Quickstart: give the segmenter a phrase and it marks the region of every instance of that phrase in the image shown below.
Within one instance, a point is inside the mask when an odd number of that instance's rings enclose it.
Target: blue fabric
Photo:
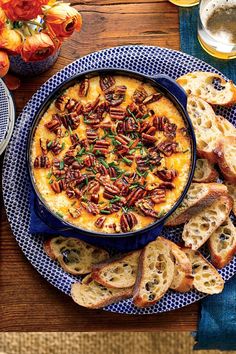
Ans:
[[[194,349],[208,349],[231,350],[236,350],[236,277],[235,276],[230,281],[226,283],[223,293],[207,297],[201,301],[201,312],[198,325],[198,330],[195,336],[197,342],[194,347]],[[180,9],[180,32],[181,50],[198,58],[209,63],[235,82],[236,82],[236,60],[227,61],[214,58],[205,52],[201,47],[197,38],[197,28],[198,6],[197,7],[185,9]]]
[[[55,235],[60,235],[73,237],[77,237],[85,241],[94,245],[112,250],[116,250],[118,251],[125,252],[144,247],[147,243],[152,241],[156,239],[157,235],[161,234],[164,225],[160,225],[154,228],[147,232],[143,232],[143,233],[136,236],[132,236],[124,238],[118,238],[94,237],[79,233],[72,228],[68,227],[67,225],[60,221],[49,212],[47,210],[38,199],[32,190],[29,195],[31,208],[30,210],[31,214],[30,221],[30,232],[34,234]]]

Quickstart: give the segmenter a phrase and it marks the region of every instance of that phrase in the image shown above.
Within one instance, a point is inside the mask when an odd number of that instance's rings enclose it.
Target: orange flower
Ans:
[[[82,18],[80,14],[79,14],[77,10],[69,6],[69,4],[63,3],[59,3],[51,7],[46,13],[46,24],[48,28],[51,33],[58,37],[69,37],[75,30],[80,31],[82,24]]]
[[[19,54],[22,46],[22,40],[20,34],[13,30],[7,28],[3,28],[3,29],[0,34],[0,48],[4,48],[5,50],[11,54]]]
[[[10,64],[8,56],[6,52],[2,51],[0,51],[0,77],[1,77],[5,76],[9,69]]]
[[[41,32],[36,34],[32,36],[26,37],[26,40],[24,41],[21,53],[22,57],[26,62],[29,61],[35,61],[42,60],[48,57],[54,53],[55,49],[55,45],[47,34]]]
[[[6,16],[4,12],[0,6],[0,30],[3,26],[4,28],[4,25],[6,21]]]
[[[39,0],[0,0],[0,5],[5,12],[8,18],[13,21],[26,20],[34,19],[35,18],[40,14],[42,14],[42,9],[41,9],[43,1]]]

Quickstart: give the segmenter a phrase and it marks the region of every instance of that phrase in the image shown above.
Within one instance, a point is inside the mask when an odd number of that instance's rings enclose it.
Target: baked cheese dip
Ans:
[[[189,175],[191,160],[191,148],[189,136],[182,116],[173,103],[150,84],[127,76],[96,76],[69,87],[64,93],[53,102],[38,123],[33,140],[31,154],[33,175],[36,187],[47,206],[56,214],[74,226],[93,232],[112,233],[128,232],[144,228],[166,214],[177,201],[186,185]]]

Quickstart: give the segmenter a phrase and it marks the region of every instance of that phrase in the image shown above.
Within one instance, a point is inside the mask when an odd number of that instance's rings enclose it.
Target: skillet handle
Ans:
[[[168,76],[163,74],[159,74],[156,76],[152,78],[159,84],[165,88],[174,96],[175,96],[184,109],[185,111],[187,107],[187,96],[185,92],[180,85],[177,84],[175,80],[174,80]]]

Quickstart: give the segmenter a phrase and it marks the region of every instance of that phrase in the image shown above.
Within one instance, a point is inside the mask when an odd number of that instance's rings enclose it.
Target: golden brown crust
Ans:
[[[208,242],[208,245],[211,257],[211,261],[213,265],[217,268],[222,268],[226,266],[232,259],[236,253],[236,229],[233,224],[229,217],[225,222],[212,234]]]
[[[45,252],[52,260],[56,260],[56,257],[54,253],[52,248],[51,247],[51,239],[46,239],[48,240],[44,241],[43,246],[43,248]]]
[[[94,265],[92,269],[91,277],[96,281],[101,284],[108,287],[115,288],[125,288],[130,287],[134,285],[136,280],[138,264],[138,260],[141,253],[141,249],[137,251],[133,251],[123,255],[116,257],[111,258],[104,262]],[[114,276],[119,278],[123,277],[124,284],[120,285],[121,280],[115,281]],[[111,272],[110,275],[114,277],[112,280],[108,280],[109,272]],[[127,273],[127,267],[129,268]],[[136,268],[135,266],[134,262],[136,264]],[[120,271],[123,270],[123,273]]]
[[[236,167],[235,163],[236,141],[236,137],[229,136],[225,137],[224,137],[218,141],[216,148],[215,147],[214,152],[217,158],[217,162],[222,173],[225,179],[226,180],[232,184],[236,184]],[[230,154],[229,150],[230,148],[231,152]]]
[[[174,214],[168,219],[165,225],[166,226],[175,226],[186,223],[193,216],[204,208],[212,204],[215,200],[221,196],[229,194],[228,193],[227,189],[223,184],[215,183],[214,183],[205,184],[208,187],[208,192],[202,197],[199,196],[199,199],[192,205],[185,209],[178,216],[178,210],[177,208],[176,215]],[[201,184],[198,184],[200,189]],[[204,186],[204,184],[203,183],[202,186]]]

